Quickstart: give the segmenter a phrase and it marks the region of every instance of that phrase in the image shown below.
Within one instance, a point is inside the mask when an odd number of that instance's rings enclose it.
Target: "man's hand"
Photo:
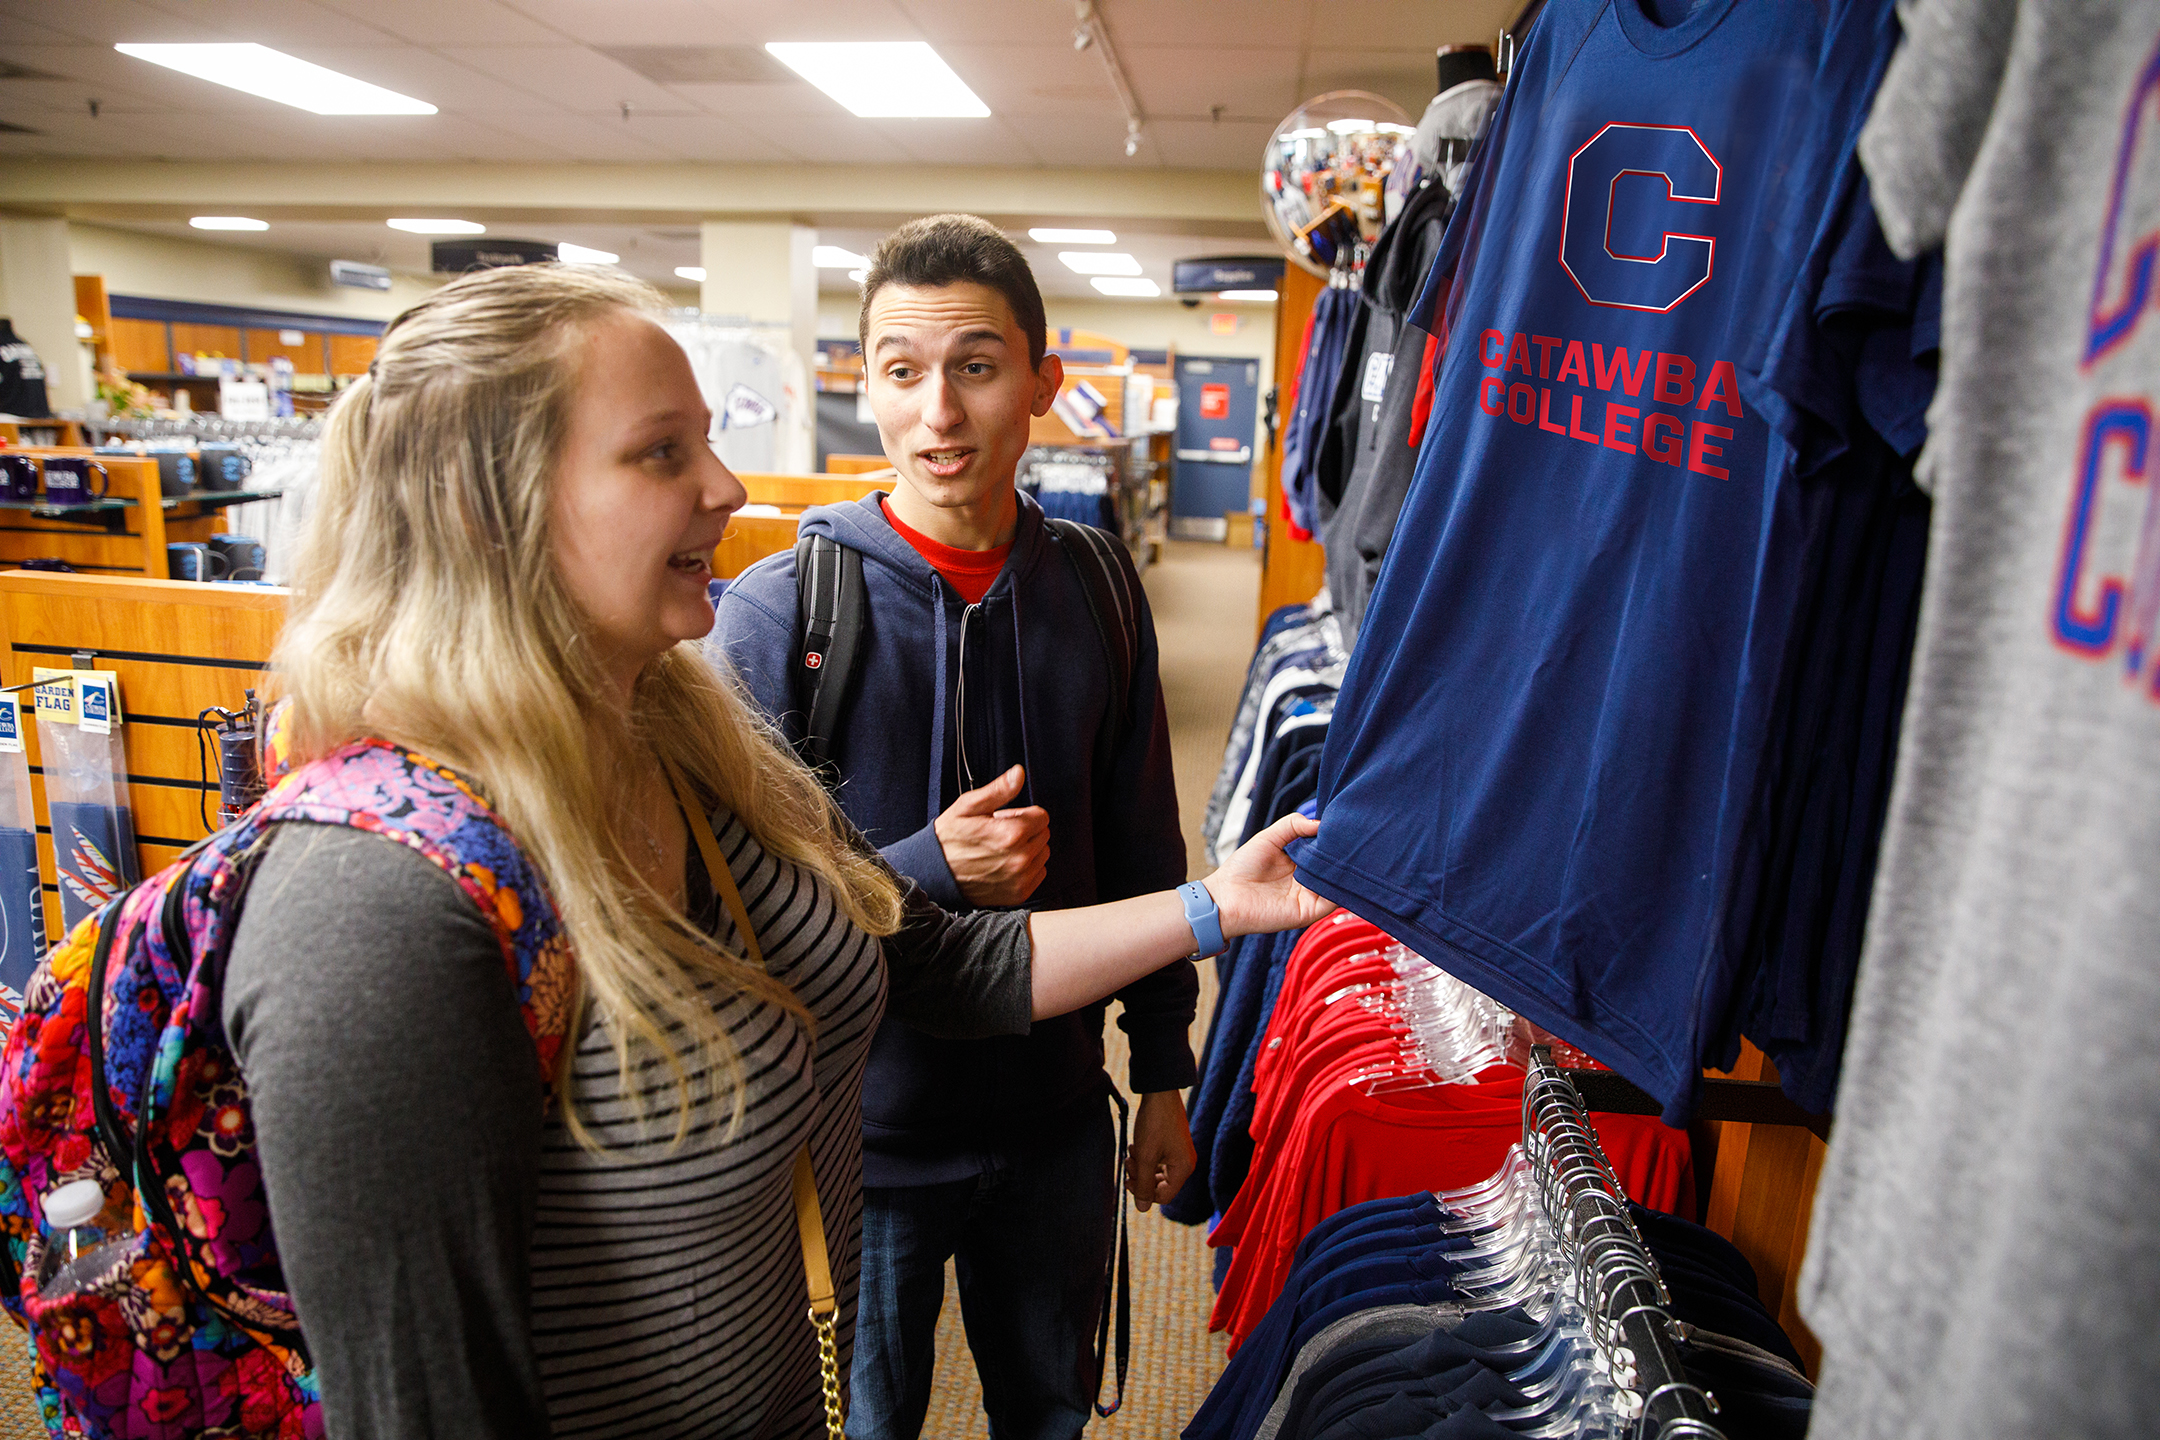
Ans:
[[[1154,1204],[1165,1203],[1176,1195],[1196,1169],[1196,1157],[1181,1093],[1173,1090],[1142,1095],[1127,1160],[1126,1187],[1143,1214]]]
[[[1045,879],[1049,849],[1048,817],[1042,807],[1001,808],[1019,795],[1025,778],[1023,767],[1016,765],[984,786],[961,795],[935,822],[935,831],[946,860],[968,902],[978,907],[1007,907],[1022,904]]]

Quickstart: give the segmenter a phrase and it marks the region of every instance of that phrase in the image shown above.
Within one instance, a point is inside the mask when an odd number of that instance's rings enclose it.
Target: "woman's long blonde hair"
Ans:
[[[380,736],[438,759],[475,779],[547,882],[575,953],[580,986],[573,1040],[591,1003],[610,1021],[628,1093],[635,1070],[656,1059],[675,1073],[681,1136],[689,1121],[693,1068],[721,1076],[737,1117],[742,1113],[741,1060],[720,1012],[734,994],[764,998],[808,1020],[800,1001],[764,970],[688,926],[640,876],[624,834],[623,778],[644,746],[675,766],[704,800],[735,815],[766,850],[818,875],[849,919],[875,936],[899,925],[899,894],[887,872],[853,845],[828,795],[692,643],[676,645],[640,674],[627,723],[612,703],[581,612],[559,577],[550,540],[556,472],[583,342],[595,321],[620,312],[658,314],[665,302],[650,286],[603,270],[550,264],[486,271],[451,283],[392,322],[369,374],[339,399],[326,425],[318,490],[293,574],[289,619],[273,661],[296,762],[319,757],[360,736]],[[585,1144],[595,1143],[566,1102],[566,1119]],[[669,1023],[682,1025],[688,1050],[667,1043]]]

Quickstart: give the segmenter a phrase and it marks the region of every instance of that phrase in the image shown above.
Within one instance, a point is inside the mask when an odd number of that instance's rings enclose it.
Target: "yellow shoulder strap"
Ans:
[[[793,1175],[793,1196],[813,1317],[835,1314],[837,1305],[830,1269],[828,1250],[808,1144],[796,1156]],[[707,815],[671,764],[663,760],[667,775],[715,889],[719,892],[751,961],[762,969],[765,963],[739,889],[722,854]]]

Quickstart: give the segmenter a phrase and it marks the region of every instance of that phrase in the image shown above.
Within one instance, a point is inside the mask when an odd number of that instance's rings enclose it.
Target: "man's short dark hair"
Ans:
[[[1039,370],[1047,348],[1045,307],[1034,275],[1018,247],[1000,229],[973,215],[943,214],[910,221],[889,234],[874,251],[863,285],[859,334],[869,364],[868,316],[876,292],[888,285],[935,288],[964,283],[981,284],[1002,294],[1028,341],[1030,366]]]

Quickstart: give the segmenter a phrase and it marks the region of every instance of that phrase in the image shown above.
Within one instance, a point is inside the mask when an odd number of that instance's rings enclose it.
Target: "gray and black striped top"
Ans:
[[[823,1433],[816,1361],[789,1185],[796,1149],[811,1144],[841,1303],[841,1368],[848,1366],[859,1264],[861,1077],[870,1039],[886,1006],[940,1034],[1023,1033],[1030,1013],[1025,915],[949,916],[914,897],[905,929],[881,946],[849,924],[814,878],[768,855],[728,816],[714,825],[771,969],[813,1012],[817,1043],[777,1007],[732,997],[722,1004],[743,1059],[744,1111],[738,1128],[699,1086],[681,1145],[674,1075],[653,1063],[625,1095],[606,1022],[590,1025],[572,1062],[574,1103],[607,1150],[595,1156],[535,1104],[538,1072],[491,933],[464,895],[421,857],[363,832],[306,830],[278,835],[257,874],[229,966],[223,1013],[248,1083],[281,1258],[321,1380],[328,1428],[337,1437],[489,1436],[806,1437]],[[693,913],[726,940],[734,933],[693,851],[689,875]]]

